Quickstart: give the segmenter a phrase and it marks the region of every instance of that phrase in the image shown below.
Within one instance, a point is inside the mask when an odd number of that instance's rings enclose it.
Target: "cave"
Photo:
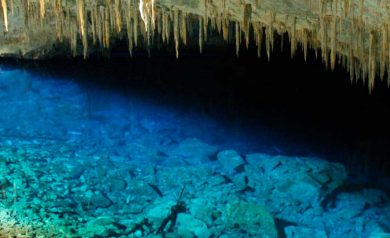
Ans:
[[[383,238],[390,237],[390,48],[389,30],[390,2],[370,0],[13,0],[0,1],[0,237],[184,237],[345,238],[354,237]]]

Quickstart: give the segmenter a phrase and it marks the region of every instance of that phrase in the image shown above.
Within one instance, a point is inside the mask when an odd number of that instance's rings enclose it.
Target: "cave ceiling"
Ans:
[[[231,44],[236,46],[237,55],[251,44],[257,46],[259,57],[271,57],[276,35],[289,37],[292,57],[298,49],[303,51],[305,59],[308,49],[313,49],[331,71],[337,64],[343,65],[349,72],[352,79],[367,79],[369,89],[373,89],[376,75],[384,79],[390,66],[389,38],[390,12],[390,0],[385,0],[1,0],[0,22],[0,57],[39,59],[61,55],[82,56],[86,58],[93,52],[108,51],[119,40],[126,40],[130,57],[137,48],[149,50],[159,45],[171,45],[175,56],[180,58],[180,49],[187,47],[197,47],[201,53],[205,45]]]

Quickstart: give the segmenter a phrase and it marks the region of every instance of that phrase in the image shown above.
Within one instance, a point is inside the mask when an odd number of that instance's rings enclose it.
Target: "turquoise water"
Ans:
[[[316,156],[293,155],[283,152],[289,150],[274,141],[280,139],[263,125],[257,125],[256,133],[263,130],[264,136],[255,136],[250,128],[239,124],[225,123],[197,109],[166,103],[162,100],[142,96],[142,92],[126,93],[122,90],[89,84],[68,76],[60,79],[20,69],[2,69],[0,76],[0,237],[225,237],[320,237],[348,238],[353,237],[390,237],[390,200],[388,192],[380,187],[361,184],[349,184],[349,173],[344,165]],[[383,178],[382,183],[387,185],[390,181]]]

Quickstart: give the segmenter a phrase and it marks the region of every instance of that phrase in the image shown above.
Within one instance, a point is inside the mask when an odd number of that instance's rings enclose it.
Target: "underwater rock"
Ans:
[[[325,231],[302,227],[293,226],[289,226],[284,229],[286,236],[286,238],[328,238],[328,236]]]
[[[178,215],[177,222],[177,234],[181,237],[210,237],[211,233],[204,222],[193,217],[192,215],[188,214],[181,213]]]
[[[199,198],[192,199],[188,206],[190,214],[195,218],[201,220],[201,221],[206,223],[209,227],[213,227],[215,220],[216,220],[220,218],[220,213],[221,213],[216,207],[215,201],[201,197]]]
[[[344,166],[311,158],[279,156],[269,156],[262,154],[252,154],[245,156],[245,161],[237,152],[228,150],[220,152],[214,161],[195,165],[188,164],[184,166],[160,165],[132,160],[120,155],[111,156],[109,149],[103,148],[97,143],[74,148],[77,144],[64,146],[61,152],[57,152],[60,142],[45,142],[21,144],[17,151],[0,150],[0,155],[7,159],[0,160],[0,171],[6,183],[6,200],[2,200],[0,191],[0,213],[7,204],[15,210],[11,214],[17,214],[22,217],[10,224],[30,224],[38,222],[61,234],[41,236],[50,237],[162,237],[154,234],[171,211],[172,206],[176,204],[181,189],[185,184],[185,191],[182,197],[187,209],[186,213],[180,213],[172,232],[167,232],[165,237],[209,237],[260,237],[277,238],[276,227],[271,213],[279,220],[287,221],[283,228],[287,238],[323,237],[325,231],[328,238],[344,238],[357,237],[382,238],[380,234],[388,231],[390,209],[388,205],[389,197],[384,191],[373,189],[345,190],[343,184],[347,175]],[[193,156],[207,158],[206,154],[216,155],[217,150],[197,140],[188,139],[180,150],[178,144],[172,144],[162,155],[168,159],[184,157],[190,161]],[[143,232],[136,230],[130,234],[135,225],[146,218],[152,225]],[[320,204],[328,194],[333,199],[324,209]],[[147,183],[156,185],[162,191],[162,199]],[[71,171],[74,166],[84,167],[84,171],[79,177],[77,168],[70,177]],[[14,183],[17,190],[17,202],[13,203]],[[238,171],[234,168],[243,164],[245,169]],[[71,150],[77,150],[77,157],[73,157]],[[192,151],[184,151],[184,148],[197,148]],[[3,223],[0,218],[0,237]],[[14,140],[12,146],[18,145],[18,141]],[[344,213],[346,209],[354,209],[350,212]],[[42,152],[42,148],[47,148],[46,153]],[[138,153],[148,146],[134,152]]]
[[[92,197],[92,201],[91,199],[92,205],[96,208],[106,208],[110,207],[113,203],[105,194],[99,191],[95,191],[94,195]]]
[[[276,167],[281,163],[276,157],[270,155],[259,153],[254,153],[252,154],[247,154],[245,157],[246,161],[251,165],[254,166],[259,166],[263,168],[264,170],[264,172],[268,172],[272,170]]]
[[[224,211],[223,218],[226,222],[227,227],[231,229],[236,229],[244,231],[247,236],[252,236],[262,238],[277,238],[277,232],[273,218],[266,208],[260,205],[250,203],[242,202],[234,202],[226,205],[226,211]]]
[[[208,161],[208,157],[216,153],[217,149],[216,147],[207,144],[195,138],[188,138],[183,141],[175,148],[173,148],[169,153],[168,151],[169,156],[174,157],[182,158],[186,160],[188,162],[192,164],[197,164]]]
[[[82,175],[84,173],[85,169],[84,165],[82,163],[78,163],[73,166],[69,166],[68,168],[68,172],[63,176],[70,178],[71,179],[79,179]]]
[[[318,199],[320,195],[320,188],[314,184],[304,181],[297,181],[287,180],[282,182],[277,185],[277,190],[273,192],[281,193],[279,194],[284,197],[289,199],[292,203],[295,200],[301,203],[307,203],[307,201],[318,201]]]
[[[151,222],[151,223],[156,225],[161,223],[168,214],[170,213],[171,207],[175,205],[175,202],[173,201],[159,201],[159,203],[157,204],[147,212],[146,216]]]
[[[350,193],[345,192],[338,194],[335,203],[335,207],[329,210],[334,214],[341,218],[346,219],[351,219],[363,213],[363,211],[371,207],[380,206],[384,204],[382,203],[389,200],[385,192],[378,190],[370,189],[366,189],[360,192]]]
[[[101,217],[97,217],[93,222],[93,224],[98,225],[106,226],[107,225],[114,224],[116,220],[112,217],[106,216],[99,216]]]
[[[83,238],[84,237],[117,237],[120,232],[117,228],[118,227],[114,226],[115,222],[114,219],[107,217],[99,217],[95,219],[92,219],[85,224],[81,225],[79,229],[79,234],[81,234]]]
[[[119,176],[111,176],[108,180],[108,182],[110,187],[110,191],[113,192],[120,192],[124,190],[127,186],[127,185],[126,181]]]
[[[226,150],[218,153],[217,157],[219,163],[222,168],[223,171],[229,174],[231,174],[235,172],[235,168],[245,163],[245,162],[243,159],[236,151],[232,150]]]

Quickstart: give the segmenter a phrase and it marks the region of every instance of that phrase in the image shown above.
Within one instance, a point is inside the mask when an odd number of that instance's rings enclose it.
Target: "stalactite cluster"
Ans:
[[[180,48],[196,41],[201,52],[211,35],[221,35],[226,42],[235,44],[237,56],[242,46],[249,47],[251,43],[257,46],[258,57],[262,55],[262,46],[267,56],[271,57],[274,46],[274,35],[288,33],[292,57],[300,47],[303,51],[305,60],[311,47],[321,56],[326,67],[333,70],[337,64],[341,64],[349,71],[352,80],[367,79],[369,89],[373,89],[376,75],[384,78],[390,68],[389,25],[389,15],[390,3],[386,1],[377,1],[380,17],[378,21],[366,16],[372,14],[366,0],[294,0],[302,3],[306,8],[299,11],[290,11],[276,6],[285,4],[280,0],[196,0],[188,1],[187,5],[179,0],[18,0],[1,0],[3,25],[5,32],[20,26],[13,26],[13,19],[23,18],[26,34],[44,29],[55,29],[56,41],[69,43],[72,54],[87,57],[90,51],[100,48],[109,49],[114,38],[127,37],[130,56],[135,48],[140,46],[150,51],[158,42],[174,45],[176,57],[179,57]]]

